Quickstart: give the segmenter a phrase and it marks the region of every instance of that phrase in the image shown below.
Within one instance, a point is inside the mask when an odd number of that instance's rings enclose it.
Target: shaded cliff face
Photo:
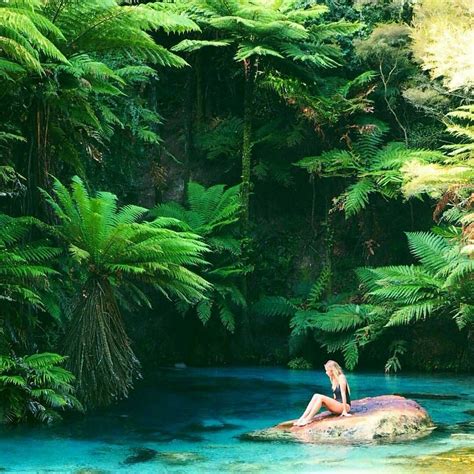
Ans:
[[[256,431],[245,435],[245,439],[265,441],[284,440],[309,443],[322,442],[352,443],[375,442],[394,442],[419,438],[429,435],[434,428],[432,421],[427,412],[416,402],[400,396],[388,395],[384,396],[371,397],[353,401],[351,408],[351,417],[341,417],[328,412],[324,412],[316,416],[311,423],[304,426],[293,426],[294,420],[287,421],[268,429]]]

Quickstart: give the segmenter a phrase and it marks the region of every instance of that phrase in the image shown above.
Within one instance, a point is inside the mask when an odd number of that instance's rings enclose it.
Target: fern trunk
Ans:
[[[38,188],[49,189],[50,182],[49,177],[52,172],[50,165],[49,133],[50,109],[42,100],[37,100],[32,107],[33,111],[30,124],[31,128],[29,133],[30,137],[30,147],[28,155],[28,161],[26,173],[28,183],[26,195],[26,212],[35,216],[50,219],[51,215],[49,208],[43,204]]]
[[[242,183],[241,187],[242,207],[242,226],[245,235],[248,232],[251,182],[251,169],[252,139],[253,102],[255,75],[255,65],[252,59],[244,61],[245,86],[244,97],[244,118],[243,135],[242,158]]]
[[[72,318],[70,322],[65,340],[64,350],[68,358],[68,367],[75,375],[77,379],[77,390],[78,396],[85,406],[90,407],[107,405],[116,400],[126,397],[133,384],[133,379],[139,376],[139,362],[131,348],[130,341],[125,331],[122,318],[110,283],[107,278],[92,277],[86,283],[72,311]]]

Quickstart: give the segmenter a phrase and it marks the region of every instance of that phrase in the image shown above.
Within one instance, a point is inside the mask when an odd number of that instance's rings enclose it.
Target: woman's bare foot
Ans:
[[[299,419],[295,424],[295,426],[304,426],[310,423],[311,421],[311,420],[304,418],[303,419]]]

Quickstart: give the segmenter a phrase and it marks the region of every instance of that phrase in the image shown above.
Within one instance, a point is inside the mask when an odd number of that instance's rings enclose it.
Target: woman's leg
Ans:
[[[341,403],[329,397],[317,394],[314,395],[304,415],[298,420],[297,424],[301,426],[310,422],[315,415],[320,410],[323,405],[331,412],[337,414],[341,414],[344,409],[344,405]]]
[[[315,393],[307,406],[306,410],[300,418],[301,419],[306,418],[307,416],[313,408],[316,403],[318,402],[318,398],[322,396],[322,395]]]

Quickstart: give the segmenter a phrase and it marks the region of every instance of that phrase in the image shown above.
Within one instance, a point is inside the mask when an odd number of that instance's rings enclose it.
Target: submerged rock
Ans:
[[[157,459],[164,463],[172,465],[190,465],[195,463],[205,461],[205,458],[199,454],[191,452],[162,452],[157,455]]]
[[[239,428],[241,426],[231,423],[229,423],[218,420],[208,419],[209,420],[204,420],[197,422],[191,423],[185,427],[187,432],[210,432],[226,430],[234,430]]]
[[[400,464],[401,467],[408,466],[410,472],[443,473],[463,473],[474,472],[474,447],[462,447],[447,451],[430,455],[403,458],[399,457],[394,459],[394,463]]]
[[[273,441],[326,442],[341,442],[354,443],[378,441],[389,442],[412,439],[428,435],[435,427],[426,411],[414,401],[400,396],[387,395],[353,401],[351,408],[351,417],[341,417],[328,412],[324,412],[316,416],[312,422],[302,427],[292,425],[296,419],[281,423],[271,428],[252,432],[242,436],[248,440]]]
[[[108,474],[111,472],[105,470],[93,468],[81,468],[75,471],[74,470],[74,474]]]
[[[133,454],[127,457],[123,462],[123,463],[128,465],[133,464],[141,463],[150,461],[156,458],[158,451],[148,448],[133,448]]]

